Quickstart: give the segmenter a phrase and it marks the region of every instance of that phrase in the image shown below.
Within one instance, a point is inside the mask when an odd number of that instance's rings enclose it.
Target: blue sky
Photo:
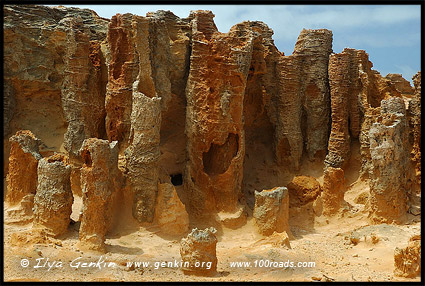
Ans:
[[[216,15],[214,19],[220,32],[228,32],[231,26],[246,20],[261,20],[274,30],[273,38],[278,49],[288,55],[292,54],[297,37],[303,28],[312,29],[325,28],[333,31],[333,52],[338,53],[346,47],[365,50],[368,54],[376,69],[384,76],[389,73],[399,73],[410,82],[413,75],[420,70],[420,52],[421,48],[420,27],[420,5],[63,5],[68,6],[93,9],[102,17],[109,18],[118,13],[130,13],[145,16],[147,12],[159,10],[169,10],[180,17],[187,17],[191,10],[211,10]]]

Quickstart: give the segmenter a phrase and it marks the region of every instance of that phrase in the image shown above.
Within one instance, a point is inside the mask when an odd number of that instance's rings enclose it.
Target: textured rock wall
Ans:
[[[232,27],[229,33],[225,34],[218,33],[213,20],[214,15],[208,11],[197,11],[192,14],[192,46],[191,63],[186,92],[187,103],[186,116],[186,125],[188,161],[185,172],[185,189],[190,195],[190,212],[198,216],[216,211],[222,211],[232,212],[236,210],[238,198],[240,194],[242,178],[243,162],[245,147],[243,121],[243,101],[252,49],[252,32],[242,24]]]
[[[322,198],[323,204],[323,214],[328,216],[336,214],[342,207],[344,202],[345,183],[344,172],[342,169],[338,168],[328,167],[324,173],[324,177]]]
[[[408,134],[408,128],[404,101],[400,98],[392,98],[382,101],[381,108],[381,113],[377,120],[372,126],[369,131],[371,162],[372,167],[369,171],[370,185],[370,218],[375,222],[402,223],[406,217],[407,208],[407,191],[409,190],[410,168]]]
[[[414,95],[410,101],[408,107],[407,114],[409,122],[410,132],[410,141],[412,146],[411,157],[413,163],[415,167],[416,173],[416,180],[419,185],[421,184],[421,72],[418,72],[413,78],[415,89]]]
[[[104,242],[107,231],[110,230],[113,224],[113,218],[116,211],[114,204],[121,187],[121,181],[120,172],[118,169],[118,148],[116,140],[110,143],[106,140],[94,138],[84,140],[80,152],[84,162],[81,172],[81,180],[83,199],[83,203],[81,221],[81,225],[79,231],[79,240],[84,243],[79,245],[86,249],[104,251],[105,247]]]
[[[41,159],[38,166],[38,182],[36,194],[34,200],[34,219],[33,228],[45,228],[49,234],[53,236],[58,236],[66,232],[71,220],[70,216],[72,212],[73,197],[71,189],[70,180],[71,167],[68,162],[68,158],[60,154],[56,154],[49,157]]]
[[[42,158],[39,152],[39,146],[41,142],[31,131],[27,130],[19,131],[9,139],[11,147],[9,161],[9,172],[7,176],[7,186],[6,201],[11,205],[17,205],[25,196],[36,193],[37,185],[37,168],[39,160]]]

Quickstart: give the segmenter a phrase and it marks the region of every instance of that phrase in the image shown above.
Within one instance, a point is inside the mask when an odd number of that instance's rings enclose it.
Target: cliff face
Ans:
[[[417,172],[416,181],[420,183],[420,73],[416,76],[414,90],[398,75],[383,77],[373,69],[367,53],[361,50],[347,49],[336,55],[332,51],[332,32],[324,29],[301,31],[292,55],[286,56],[275,47],[272,37],[273,31],[262,22],[243,22],[232,27],[228,33],[220,33],[215,26],[211,11],[195,11],[182,20],[169,11],[149,12],[145,17],[129,14],[117,14],[110,20],[101,18],[89,10],[22,5],[4,7],[5,50],[4,127],[5,157],[9,157],[9,137],[21,129],[31,130],[40,140],[40,155],[46,156],[56,152],[67,153],[72,169],[70,177],[73,194],[81,193],[80,175],[83,162],[80,149],[85,139],[94,138],[117,142],[118,164],[125,179],[122,187],[133,200],[133,216],[140,222],[153,223],[166,215],[155,209],[159,204],[161,210],[165,208],[163,194],[158,203],[158,185],[173,183],[180,212],[195,217],[217,213],[236,213],[235,221],[244,222],[246,201],[254,207],[254,191],[270,189],[287,184],[299,170],[305,160],[323,162],[328,167],[345,169],[350,158],[351,142],[359,140],[363,175],[374,180],[373,187],[387,184],[371,171],[380,164],[373,155],[379,148],[372,144],[378,135],[370,130],[381,119],[381,100],[409,95],[409,109],[405,115],[407,124],[399,133],[410,135],[409,146],[399,152],[403,156],[410,153]],[[23,173],[13,161],[13,173]],[[391,132],[379,131],[387,137],[392,137]],[[12,147],[12,159],[17,156]]]

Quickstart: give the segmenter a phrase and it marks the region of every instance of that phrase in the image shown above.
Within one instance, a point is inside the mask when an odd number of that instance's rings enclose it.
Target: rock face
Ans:
[[[336,214],[341,208],[344,201],[345,182],[344,175],[344,171],[339,168],[328,167],[325,171],[324,175],[323,190],[322,196],[323,206],[323,214],[328,216]]]
[[[158,185],[158,192],[157,205],[155,209],[155,218],[162,231],[165,233],[173,235],[178,235],[183,234],[187,232],[189,228],[189,217],[184,205],[180,200],[175,189],[173,185],[166,183]]]
[[[187,106],[186,113],[186,125],[188,161],[185,172],[185,189],[190,195],[190,212],[197,216],[205,215],[218,211],[232,212],[236,211],[241,188],[245,145],[243,122],[243,106],[244,94],[251,55],[253,37],[251,30],[246,30],[242,24],[232,27],[229,33],[225,34],[219,33],[213,21],[214,15],[209,11],[198,11],[191,14],[192,22],[192,49],[190,69],[186,91]]]
[[[415,235],[410,238],[409,242],[407,247],[402,249],[396,247],[394,254],[394,264],[395,268],[394,273],[397,276],[409,278],[413,278],[421,274],[421,235]]]
[[[40,160],[38,166],[38,180],[37,191],[34,200],[34,219],[33,228],[44,228],[53,236],[58,236],[66,232],[71,220],[70,216],[72,212],[73,197],[71,189],[70,180],[71,167],[68,162],[68,158],[63,155],[57,154]]]
[[[180,252],[183,264],[182,269],[185,274],[191,274],[208,276],[216,273],[217,265],[216,249],[217,239],[215,235],[216,231],[213,227],[202,230],[194,229],[187,237],[182,239],[180,245]]]
[[[58,7],[51,7],[36,5],[5,5],[4,10],[4,37],[5,53],[4,57],[5,101],[6,126],[4,135],[8,136],[19,130],[27,129],[38,135],[43,142],[40,151],[47,152],[60,151],[63,135],[67,131],[66,127],[70,119],[76,116],[81,120],[79,113],[83,105],[76,103],[73,107],[80,106],[78,110],[69,109],[64,110],[62,103],[62,96],[66,94],[65,101],[72,93],[76,100],[80,99],[77,89],[72,89],[71,84],[82,84],[78,87],[84,88],[84,74],[88,68],[84,63],[90,61],[87,47],[88,43],[81,42],[85,36],[91,41],[102,41],[106,36],[108,20],[101,18],[93,11],[85,9]],[[73,42],[71,32],[70,22],[79,22],[79,28],[75,32],[77,41]],[[66,70],[70,86],[65,83],[65,70],[69,67],[75,67],[80,66],[83,70]],[[72,59],[67,59],[75,47],[75,52],[85,52]],[[69,92],[62,90],[64,84],[70,88]],[[75,43],[81,43],[78,47],[70,46]],[[95,86],[90,86],[90,90],[96,90]],[[95,109],[100,110],[104,104],[102,104]],[[85,35],[81,36],[82,29]],[[81,72],[81,76],[75,75]],[[80,100],[84,102],[84,97]]]
[[[373,167],[370,171],[369,175],[370,179],[370,191],[371,195],[369,200],[371,209],[370,214],[371,219],[376,222],[401,223],[405,219],[407,210],[407,192],[409,187],[408,182],[410,178],[410,167],[408,137],[408,127],[406,118],[405,105],[403,99],[399,98],[391,98],[381,102],[381,113],[376,122],[372,126],[369,131],[371,162]]]
[[[309,176],[296,176],[287,186],[289,193],[290,202],[291,206],[301,206],[313,201],[320,195],[321,191],[320,183],[313,177]]]
[[[84,140],[93,137],[101,138],[105,136],[105,109],[104,105],[105,99],[105,83],[106,71],[105,60],[101,50],[100,42],[96,40],[91,41],[90,36],[89,28],[83,24],[83,18],[70,19],[67,23],[69,26],[66,30],[66,37],[64,63],[64,71],[61,97],[64,114],[68,125],[66,133],[64,135],[64,147],[73,158],[78,157],[78,153]]]
[[[37,185],[37,168],[39,160],[42,158],[39,152],[39,146],[41,142],[30,130],[21,130],[9,139],[11,147],[9,161],[9,172],[7,179],[8,190],[6,196],[6,201],[11,205],[15,205],[21,202],[24,197],[28,195],[33,195],[36,193]]]
[[[414,95],[410,101],[408,107],[407,114],[409,122],[410,132],[410,141],[412,146],[411,157],[413,163],[415,167],[416,173],[416,179],[418,184],[421,185],[421,121],[421,72],[418,72],[413,78],[415,89]]]
[[[108,141],[95,138],[91,138],[84,141],[80,151],[84,164],[81,170],[81,180],[83,199],[81,222],[79,233],[80,247],[92,250],[104,251],[105,247],[104,243],[106,234],[113,224],[113,218],[116,211],[114,204],[121,185],[118,167],[118,146],[116,141],[109,143]]]
[[[289,234],[289,225],[288,221],[289,217],[289,193],[287,188],[283,187],[277,187],[270,190],[264,190],[261,192],[255,192],[255,205],[253,215],[254,217],[260,233],[267,236],[272,234],[274,231],[279,232],[285,231]]]
[[[394,87],[402,94],[413,95],[414,93],[414,89],[407,80],[403,78],[401,74],[387,74],[385,77],[385,79],[389,80]]]

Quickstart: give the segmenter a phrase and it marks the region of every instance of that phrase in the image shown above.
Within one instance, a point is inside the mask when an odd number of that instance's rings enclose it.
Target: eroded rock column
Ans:
[[[216,231],[213,227],[202,230],[194,229],[187,237],[182,239],[180,245],[180,252],[183,264],[182,269],[185,274],[205,275],[206,276],[216,273],[217,265],[216,249],[217,239],[215,235]]]
[[[34,200],[34,219],[33,228],[44,228],[53,236],[58,236],[66,232],[71,220],[70,217],[72,210],[73,198],[70,181],[71,167],[66,156],[60,154],[56,154],[49,157],[41,159],[38,165],[38,180],[37,191]]]
[[[255,205],[253,214],[260,233],[264,235],[271,235],[274,231],[279,232],[285,231],[290,234],[288,219],[289,219],[289,193],[287,188],[283,187],[277,187],[270,190],[264,190],[261,192],[255,191]]]
[[[252,48],[252,31],[246,30],[243,24],[234,26],[228,34],[222,34],[218,32],[213,20],[214,15],[209,11],[197,11],[192,14],[192,50],[190,71],[186,91],[187,104],[186,115],[186,126],[188,159],[185,172],[185,189],[189,195],[190,201],[190,212],[197,216],[207,215],[216,211],[236,212],[241,189],[245,145],[243,121],[243,102],[248,71],[250,64]]]
[[[5,214],[6,215],[5,222],[30,222],[33,218],[33,202],[37,187],[37,169],[39,161],[42,157],[39,153],[39,146],[41,142],[30,130],[21,130],[9,138],[10,145],[9,170],[7,177],[7,184],[6,201],[9,205],[9,208]]]
[[[120,187],[120,180],[118,166],[118,146],[116,140],[110,143],[106,140],[91,138],[84,141],[80,152],[84,162],[81,172],[81,181],[83,197],[83,204],[81,220],[81,224],[79,232],[80,247],[92,250],[104,251],[105,247],[104,242],[107,231],[111,228],[115,211],[113,204]]]
[[[407,187],[410,171],[408,133],[404,101],[400,98],[391,98],[381,102],[381,113],[376,122],[371,127],[369,132],[371,163],[372,167],[369,171],[370,185],[370,217],[373,222],[398,223],[403,222],[406,217],[407,207]]]
[[[341,208],[344,202],[345,181],[344,176],[344,171],[339,168],[328,167],[325,171],[324,175],[323,190],[322,194],[323,208],[323,214],[328,216],[336,214]]]

